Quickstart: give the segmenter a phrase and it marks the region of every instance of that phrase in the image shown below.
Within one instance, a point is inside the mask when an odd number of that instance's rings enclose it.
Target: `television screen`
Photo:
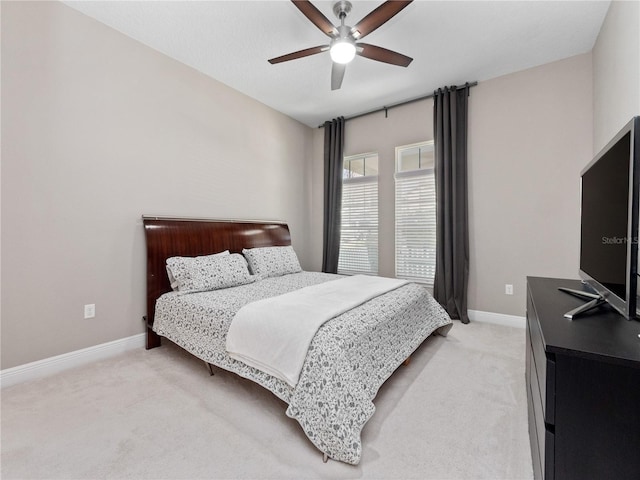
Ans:
[[[631,131],[627,133],[582,174],[582,197],[580,269],[622,300],[627,301],[627,242],[631,241],[628,236],[630,177]]]

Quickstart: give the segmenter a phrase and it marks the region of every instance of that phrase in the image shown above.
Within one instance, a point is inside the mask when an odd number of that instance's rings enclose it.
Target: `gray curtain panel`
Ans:
[[[322,272],[337,273],[339,255],[341,220],[342,186],[344,139],[344,129],[345,121],[343,116],[324,123],[324,210],[323,243],[323,255]]]
[[[467,290],[469,263],[468,218],[467,167],[467,123],[469,84],[462,87],[454,87],[439,89],[434,93],[434,130],[437,234],[436,263],[434,286],[434,297],[445,309],[452,319],[459,319],[463,323],[469,323],[467,308]]]

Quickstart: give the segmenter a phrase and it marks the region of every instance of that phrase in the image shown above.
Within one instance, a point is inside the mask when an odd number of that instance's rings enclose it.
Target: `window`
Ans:
[[[433,141],[396,148],[395,201],[395,221],[396,277],[424,283],[432,287],[435,273],[436,227],[436,212]]]
[[[354,156],[345,157],[343,165],[343,186],[341,218],[341,234],[338,273],[347,274],[378,274],[378,154],[362,154]]]

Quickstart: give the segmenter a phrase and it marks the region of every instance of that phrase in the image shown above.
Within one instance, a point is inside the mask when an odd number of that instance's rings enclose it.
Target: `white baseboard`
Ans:
[[[526,328],[526,318],[519,316],[503,314],[472,310],[468,310],[468,314],[471,321],[490,323],[507,326],[521,328]]]
[[[114,356],[132,349],[145,347],[146,334],[142,333],[133,336],[98,345],[37,361],[0,371],[0,388],[2,388],[51,375],[58,372]],[[473,310],[469,310],[468,314],[471,321],[484,322],[520,328],[525,328],[526,324],[525,317],[488,312]]]
[[[146,333],[141,334],[105,343],[60,355],[6,369],[0,371],[0,388],[2,388],[51,375],[58,372],[114,356],[136,348],[141,348],[145,346]]]

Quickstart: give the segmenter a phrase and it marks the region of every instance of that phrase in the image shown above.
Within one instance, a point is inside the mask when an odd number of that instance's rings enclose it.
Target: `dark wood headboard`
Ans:
[[[284,246],[292,244],[287,223],[276,222],[221,220],[189,218],[174,218],[143,215],[147,253],[147,338],[146,349],[160,346],[160,337],[152,329],[154,320],[156,300],[163,294],[171,290],[166,270],[166,259],[175,256],[193,256],[206,255],[228,250],[232,253],[241,253],[243,248],[250,248],[270,246]]]

